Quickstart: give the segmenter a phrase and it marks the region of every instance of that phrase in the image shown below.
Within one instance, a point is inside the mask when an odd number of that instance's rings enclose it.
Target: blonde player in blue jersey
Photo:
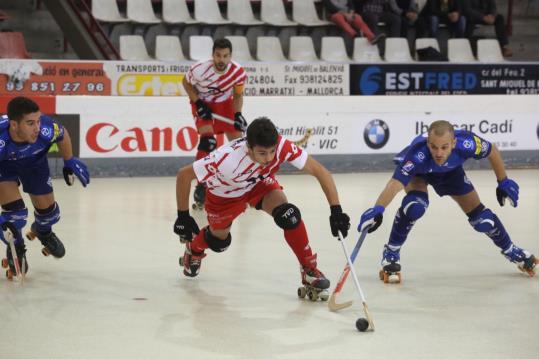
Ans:
[[[65,128],[47,116],[42,115],[37,104],[30,99],[23,97],[16,97],[9,102],[7,108],[7,116],[0,117],[0,203],[2,210],[0,217],[0,225],[10,222],[10,229],[15,229],[15,249],[21,266],[23,261],[27,264],[22,269],[26,274],[28,266],[25,256],[26,250],[21,231],[26,224],[28,212],[20,193],[19,186],[29,195],[35,210],[34,214],[35,220],[27,236],[31,239],[37,237],[44,247],[42,252],[46,255],[50,254],[57,258],[65,256],[65,249],[62,243],[52,230],[52,226],[60,220],[60,209],[54,197],[47,156],[50,147],[56,142],[64,162],[63,174],[67,184],[72,186],[75,175],[85,187],[90,180],[87,168],[78,158],[73,157],[71,139]],[[8,268],[8,277],[16,271],[10,247],[8,245],[6,253]],[[0,240],[7,241],[0,230]]]
[[[464,172],[462,165],[466,160],[488,158],[498,181],[496,193],[499,204],[503,206],[507,198],[513,207],[518,205],[519,185],[507,177],[502,157],[496,146],[469,131],[457,130],[447,121],[435,121],[429,127],[427,134],[416,137],[411,144],[396,156],[397,168],[373,207],[364,212],[361,218],[358,231],[370,226],[369,232],[376,230],[382,222],[384,210],[398,193],[404,189],[406,194],[395,217],[388,243],[384,246],[380,276],[384,282],[400,282],[400,250],[415,222],[423,216],[429,204],[427,186],[431,185],[439,196],[449,195],[455,200],[468,217],[469,223],[475,230],[488,236],[508,260],[517,264],[519,269],[531,276],[535,275],[535,267],[539,260],[527,251],[514,245],[500,220],[493,212],[482,204],[476,191]]]

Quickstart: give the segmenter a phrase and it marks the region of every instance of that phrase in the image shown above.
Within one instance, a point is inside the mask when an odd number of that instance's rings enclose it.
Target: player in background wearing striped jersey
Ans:
[[[477,232],[485,233],[501,251],[508,260],[517,264],[519,269],[531,276],[535,276],[535,267],[539,260],[529,252],[515,245],[498,217],[482,204],[476,190],[466,175],[462,166],[464,162],[471,158],[478,160],[488,158],[498,181],[496,192],[497,200],[502,207],[508,199],[513,208],[518,205],[519,187],[516,182],[507,177],[503,160],[496,146],[469,131],[457,130],[447,121],[434,121],[429,127],[427,134],[417,136],[410,146],[406,147],[395,159],[398,164],[392,177],[378,198],[374,206],[362,214],[358,230],[362,230],[366,225],[372,225],[368,232],[376,230],[382,222],[384,210],[403,188],[406,194],[395,217],[388,243],[384,246],[380,276],[385,282],[400,282],[400,250],[415,222],[423,216],[429,204],[427,186],[431,185],[439,196],[450,195],[467,216],[470,224]]]
[[[76,175],[84,187],[91,181],[85,164],[73,156],[71,139],[66,129],[48,116],[42,115],[37,104],[33,100],[23,97],[16,97],[9,102],[7,108],[7,116],[0,117],[0,203],[2,207],[2,212],[0,216],[0,224],[10,221],[16,230],[14,245],[20,264],[25,257],[26,249],[21,232],[27,221],[28,211],[21,196],[19,185],[29,195],[35,210],[34,214],[35,220],[28,235],[30,239],[37,237],[44,247],[43,254],[50,254],[57,258],[64,257],[65,249],[61,241],[52,230],[52,226],[60,220],[60,210],[54,196],[47,157],[47,153],[53,144],[57,144],[60,154],[64,160],[64,178],[68,185],[73,185],[73,175]],[[15,268],[10,246],[8,246],[6,255],[9,266],[8,273],[14,274]],[[0,230],[0,240],[7,241]],[[27,261],[25,268],[21,268],[25,273],[28,269]]]
[[[330,206],[330,226],[333,236],[338,236],[338,230],[346,238],[350,224],[349,217],[341,210],[337,190],[331,174],[327,169],[292,142],[280,136],[274,124],[267,118],[262,117],[254,120],[247,129],[246,137],[235,140],[221,147],[206,157],[180,169],[177,176],[176,189],[178,216],[174,226],[174,231],[186,245],[185,253],[180,259],[184,275],[194,277],[198,275],[202,260],[206,255],[204,251],[208,248],[216,252],[221,252],[227,249],[231,243],[231,226],[235,218],[245,211],[248,205],[271,215],[277,225],[284,230],[284,238],[300,262],[302,285],[302,297],[309,293],[310,300],[327,299],[327,289],[330,285],[329,281],[317,267],[317,256],[310,247],[307,232],[299,210],[295,205],[288,203],[286,195],[274,176],[282,163],[287,162],[306,173],[310,174],[318,180]],[[191,181],[195,179],[207,185],[205,208],[209,225],[201,230],[189,213],[188,204]]]
[[[201,159],[217,148],[216,134],[224,133],[229,141],[240,138],[247,128],[247,123],[242,114],[243,100],[243,91],[246,75],[242,66],[232,60],[232,43],[227,39],[216,39],[213,45],[212,54],[212,59],[198,62],[190,68],[183,80],[183,85],[189,97],[196,126],[200,137],[195,160]],[[195,206],[202,207],[205,195],[205,188],[202,183],[198,183],[194,193]],[[234,123],[228,123],[214,117],[214,115],[225,117]]]

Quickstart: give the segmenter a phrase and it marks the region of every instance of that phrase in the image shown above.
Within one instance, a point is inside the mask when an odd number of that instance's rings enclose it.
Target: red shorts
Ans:
[[[230,227],[234,219],[244,212],[247,208],[247,206],[256,207],[266,194],[274,190],[282,188],[275,178],[272,176],[268,176],[265,180],[258,183],[255,186],[251,191],[238,198],[226,198],[217,196],[206,190],[205,208],[209,225],[215,229],[224,229]]]
[[[221,121],[217,119],[213,119],[212,121],[205,120],[198,117],[196,105],[192,101],[191,103],[192,113],[195,120],[195,124],[198,129],[203,126],[210,124],[212,124],[213,128],[214,134],[218,134],[232,132],[237,131],[232,124]],[[233,98],[229,99],[218,103],[212,103],[210,102],[206,103],[213,113],[220,115],[234,121],[234,112]]]

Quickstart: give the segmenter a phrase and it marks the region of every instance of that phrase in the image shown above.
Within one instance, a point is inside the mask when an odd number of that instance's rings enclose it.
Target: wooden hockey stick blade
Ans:
[[[338,311],[349,307],[353,305],[353,300],[347,301],[348,302],[338,303],[336,301],[337,293],[332,293],[328,302],[328,306],[330,311]]]
[[[374,323],[366,302],[363,302],[363,305],[364,313],[369,324],[367,331],[375,331],[375,328]]]

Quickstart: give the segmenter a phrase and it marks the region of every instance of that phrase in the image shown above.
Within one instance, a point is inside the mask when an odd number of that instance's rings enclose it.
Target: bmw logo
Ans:
[[[379,149],[386,145],[389,139],[389,135],[390,135],[388,126],[383,120],[376,119],[369,122],[366,126],[363,133],[364,140],[368,147],[375,149]]]

